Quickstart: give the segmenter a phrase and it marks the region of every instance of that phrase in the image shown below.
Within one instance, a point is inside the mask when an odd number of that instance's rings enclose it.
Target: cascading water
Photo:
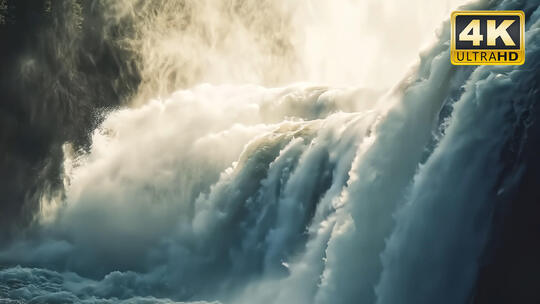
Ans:
[[[519,188],[525,170],[519,160],[509,164],[502,155],[512,148],[518,160],[537,135],[527,131],[538,118],[540,46],[540,10],[538,1],[505,1],[472,2],[469,9],[518,9],[526,11],[526,63],[522,66],[455,67],[450,64],[448,20],[440,27],[436,43],[421,53],[420,61],[402,81],[388,90],[395,77],[377,74],[364,56],[355,62],[339,63],[339,51],[331,62],[322,62],[326,55],[312,53],[309,47],[323,44],[314,33],[330,32],[349,24],[329,23],[327,28],[316,30],[312,17],[335,18],[327,3],[304,1],[300,4],[236,3],[246,19],[225,19],[237,13],[219,1],[181,2],[167,4],[159,10],[141,2],[118,1],[103,18],[109,24],[126,22],[134,34],[120,42],[131,55],[141,81],[128,106],[108,112],[92,134],[87,148],[70,141],[62,142],[62,190],[43,192],[31,226],[0,245],[0,303],[299,303],[470,303],[473,299],[484,256],[489,247],[498,200]],[[391,11],[388,5],[366,0],[372,11]],[[404,55],[380,69],[389,74],[393,65],[411,60]],[[302,44],[295,33],[301,19],[307,29]],[[362,4],[339,0],[337,4],[357,10]],[[332,85],[342,82],[342,76],[363,87]],[[344,40],[333,37],[329,43],[344,48]],[[363,69],[375,73],[347,75],[353,69]],[[299,80],[331,83],[327,86],[295,82]],[[175,23],[171,33],[161,31],[167,22]],[[179,8],[186,14],[169,13],[165,19],[156,17]],[[242,82],[280,84],[275,88]],[[177,44],[193,46],[176,53]],[[393,50],[383,50],[383,56],[393,56]],[[298,8],[306,3],[310,15]],[[190,60],[199,53],[205,60]],[[264,23],[275,16],[280,22]],[[348,15],[343,18],[351,22],[356,16]],[[287,44],[306,46],[291,49]]]

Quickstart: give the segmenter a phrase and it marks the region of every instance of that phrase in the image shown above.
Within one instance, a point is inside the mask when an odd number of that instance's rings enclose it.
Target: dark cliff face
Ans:
[[[486,257],[480,270],[474,295],[473,303],[483,304],[514,303],[540,303],[540,291],[538,287],[540,283],[540,245],[538,241],[540,237],[540,196],[538,188],[540,177],[540,163],[537,158],[539,148],[540,136],[538,122],[540,116],[536,107],[535,121],[533,124],[534,130],[528,135],[537,142],[530,142],[524,152],[523,173],[518,187],[514,191],[512,197],[500,202],[494,221],[494,229],[492,235],[492,245],[486,249]]]
[[[502,156],[506,165],[502,180],[509,176],[515,176],[519,179],[514,186],[503,190],[495,204],[495,213],[493,219],[493,229],[491,233],[491,242],[485,250],[473,299],[473,303],[484,304],[491,303],[540,303],[540,241],[540,172],[540,161],[538,157],[540,149],[540,106],[538,102],[540,98],[540,70],[538,54],[535,59],[530,56],[526,59],[535,63],[530,69],[530,81],[525,89],[530,92],[525,98],[511,101],[517,105],[526,105],[527,109],[521,116],[516,119],[515,132],[512,141],[508,143]]]
[[[61,189],[62,144],[67,141],[73,142],[76,149],[85,148],[88,144],[90,131],[100,122],[103,112],[122,104],[138,85],[139,78],[128,53],[115,43],[115,39],[123,34],[124,25],[104,26],[102,8],[100,1],[59,1],[9,0],[0,2],[0,64],[2,71],[0,75],[0,204],[0,237],[5,237],[30,223],[43,193],[52,193]]]
[[[490,241],[484,252],[477,282],[471,299],[473,303],[540,303],[540,241],[540,172],[540,161],[538,157],[540,149],[540,93],[540,57],[538,51],[528,51],[525,65],[521,67],[527,75],[519,85],[519,90],[522,94],[509,102],[513,103],[515,109],[524,109],[514,117],[508,117],[514,122],[514,132],[501,155],[504,166],[503,174],[499,177],[500,185],[497,200],[493,202],[495,207]],[[519,9],[524,10],[528,21],[534,10],[534,3],[530,2]],[[537,33],[529,36],[528,44],[538,44]]]

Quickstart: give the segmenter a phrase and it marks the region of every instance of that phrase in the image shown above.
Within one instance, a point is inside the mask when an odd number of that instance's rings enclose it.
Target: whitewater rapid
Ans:
[[[501,152],[512,135],[517,121],[533,104],[536,75],[540,61],[540,10],[537,2],[530,1],[522,8],[528,11],[526,34],[526,63],[522,66],[453,67],[449,60],[449,22],[444,23],[436,43],[422,53],[420,62],[403,80],[387,91],[348,87],[321,86],[305,83],[272,88],[255,85],[197,85],[136,107],[113,110],[93,133],[90,151],[74,151],[69,143],[64,144],[64,193],[45,196],[33,229],[0,250],[0,264],[9,266],[0,270],[0,298],[33,303],[319,303],[468,303],[489,234],[494,202],[519,176],[519,170],[502,177]],[[515,1],[503,1],[494,8],[519,8]]]

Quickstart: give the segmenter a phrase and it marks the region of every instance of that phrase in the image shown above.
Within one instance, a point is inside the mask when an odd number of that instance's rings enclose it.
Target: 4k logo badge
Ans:
[[[454,11],[451,16],[451,62],[455,65],[519,65],[523,64],[525,60],[524,39],[524,33],[525,17],[523,11]]]

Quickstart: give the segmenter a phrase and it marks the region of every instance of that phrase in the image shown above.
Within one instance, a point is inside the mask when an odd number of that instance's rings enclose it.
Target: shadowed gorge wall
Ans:
[[[31,221],[38,207],[41,196],[45,193],[54,193],[63,187],[61,180],[62,144],[66,141],[72,142],[77,149],[87,147],[89,143],[89,134],[99,123],[104,112],[122,104],[129,95],[135,91],[140,79],[137,70],[133,67],[126,50],[122,49],[113,41],[122,25],[104,29],[102,8],[98,3],[70,1],[22,1],[2,1],[2,23],[0,27],[0,36],[3,46],[0,51],[2,71],[0,78],[2,101],[0,105],[1,125],[0,141],[1,191],[1,207],[0,220],[3,238],[15,227],[23,227]]]

